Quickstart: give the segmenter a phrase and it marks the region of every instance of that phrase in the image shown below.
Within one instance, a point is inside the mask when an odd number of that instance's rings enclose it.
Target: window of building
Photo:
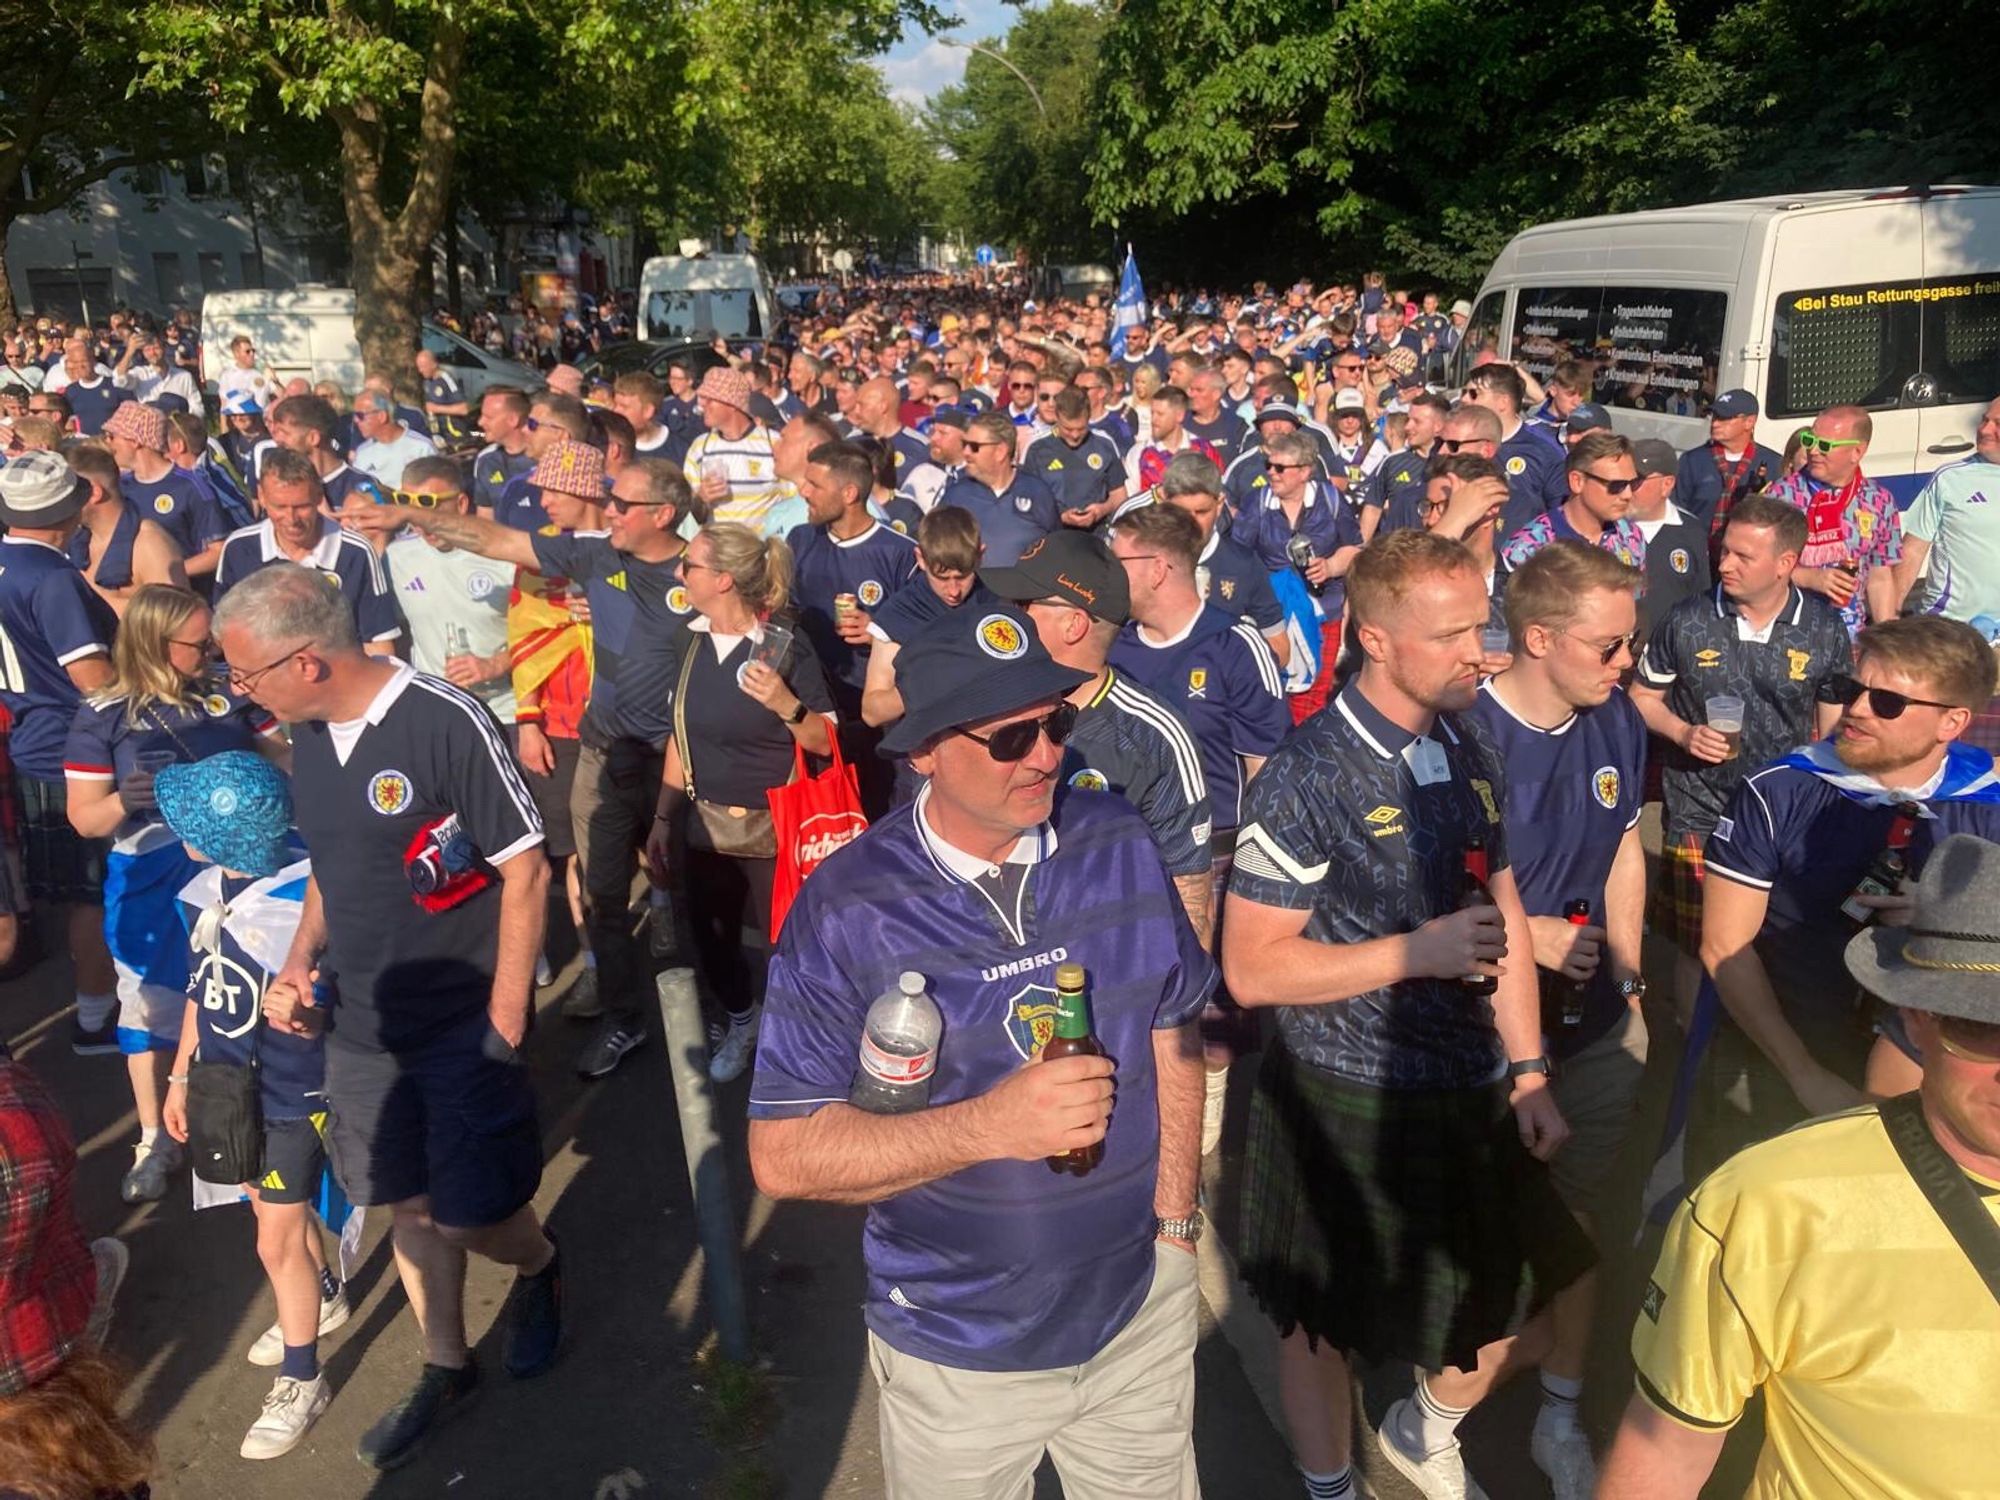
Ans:
[[[199,253],[198,260],[200,276],[204,292],[225,290],[227,286],[223,266],[223,259],[220,252],[205,251]]]
[[[131,176],[133,187],[139,193],[148,197],[161,197],[164,191],[164,177],[158,164],[146,164],[134,169]]]
[[[175,252],[155,252],[152,257],[155,294],[162,307],[169,307],[186,301],[185,283],[179,255]]]
[[[240,253],[241,286],[248,289],[263,289],[264,283],[263,267],[260,255],[254,250],[247,250]]]
[[[225,196],[230,192],[226,159],[219,152],[206,155],[187,159],[180,164],[187,193],[190,198]]]

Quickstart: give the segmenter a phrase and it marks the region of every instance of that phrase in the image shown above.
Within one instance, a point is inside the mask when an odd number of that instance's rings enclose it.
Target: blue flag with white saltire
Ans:
[[[1125,357],[1127,328],[1146,322],[1146,298],[1133,253],[1129,244],[1113,312],[1110,346],[1113,356],[1121,359]]]

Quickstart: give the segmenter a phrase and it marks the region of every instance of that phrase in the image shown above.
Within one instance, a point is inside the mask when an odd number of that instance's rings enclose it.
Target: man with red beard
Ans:
[[[1845,974],[1842,957],[1847,936],[1901,899],[1880,874],[1891,850],[1914,875],[1932,846],[1953,832],[2000,838],[2000,794],[1990,754],[1956,741],[1996,686],[1994,652],[1972,626],[1922,615],[1873,625],[1860,633],[1855,671],[1824,682],[1819,696],[1845,707],[1832,736],[1796,750],[1744,780],[1707,843],[1701,955],[1725,1013],[1700,1071],[1688,1121],[1687,1176],[1691,1183],[1736,1150],[1810,1117],[1860,1105],[1871,1018]]]

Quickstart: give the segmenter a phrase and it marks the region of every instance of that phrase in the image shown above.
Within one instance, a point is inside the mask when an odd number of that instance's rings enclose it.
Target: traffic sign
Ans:
[[[975,257],[977,264],[983,267],[992,266],[996,260],[996,254],[991,244],[981,244],[976,248]]]
[[[837,272],[844,274],[852,270],[854,263],[852,253],[845,249],[840,249],[835,252],[832,258],[832,263]]]

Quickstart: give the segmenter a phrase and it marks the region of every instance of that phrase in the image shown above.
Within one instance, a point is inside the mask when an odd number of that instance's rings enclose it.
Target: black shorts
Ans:
[[[570,807],[581,744],[579,739],[546,735],[554,758],[554,772],[546,777],[523,768],[524,778],[540,813],[544,827],[544,851],[552,860],[572,857],[576,851]],[[509,726],[510,743],[518,755],[518,726]]]
[[[266,1119],[264,1129],[263,1174],[256,1184],[258,1197],[267,1204],[282,1205],[311,1203],[316,1201],[322,1169],[326,1159],[324,1136],[328,1116],[323,1112],[302,1118]]]
[[[102,905],[108,839],[86,839],[77,834],[67,818],[67,782],[42,780],[23,773],[16,775],[22,810],[24,881],[30,897],[54,904]]]
[[[380,1206],[428,1195],[433,1220],[454,1228],[479,1228],[501,1223],[531,1200],[541,1181],[542,1153],[533,1093],[526,1067],[481,1015],[413,1048],[392,1052],[342,1047],[335,1036],[327,1046],[325,1088],[330,1111],[327,1141],[336,1173],[349,1198],[360,1206]]]

